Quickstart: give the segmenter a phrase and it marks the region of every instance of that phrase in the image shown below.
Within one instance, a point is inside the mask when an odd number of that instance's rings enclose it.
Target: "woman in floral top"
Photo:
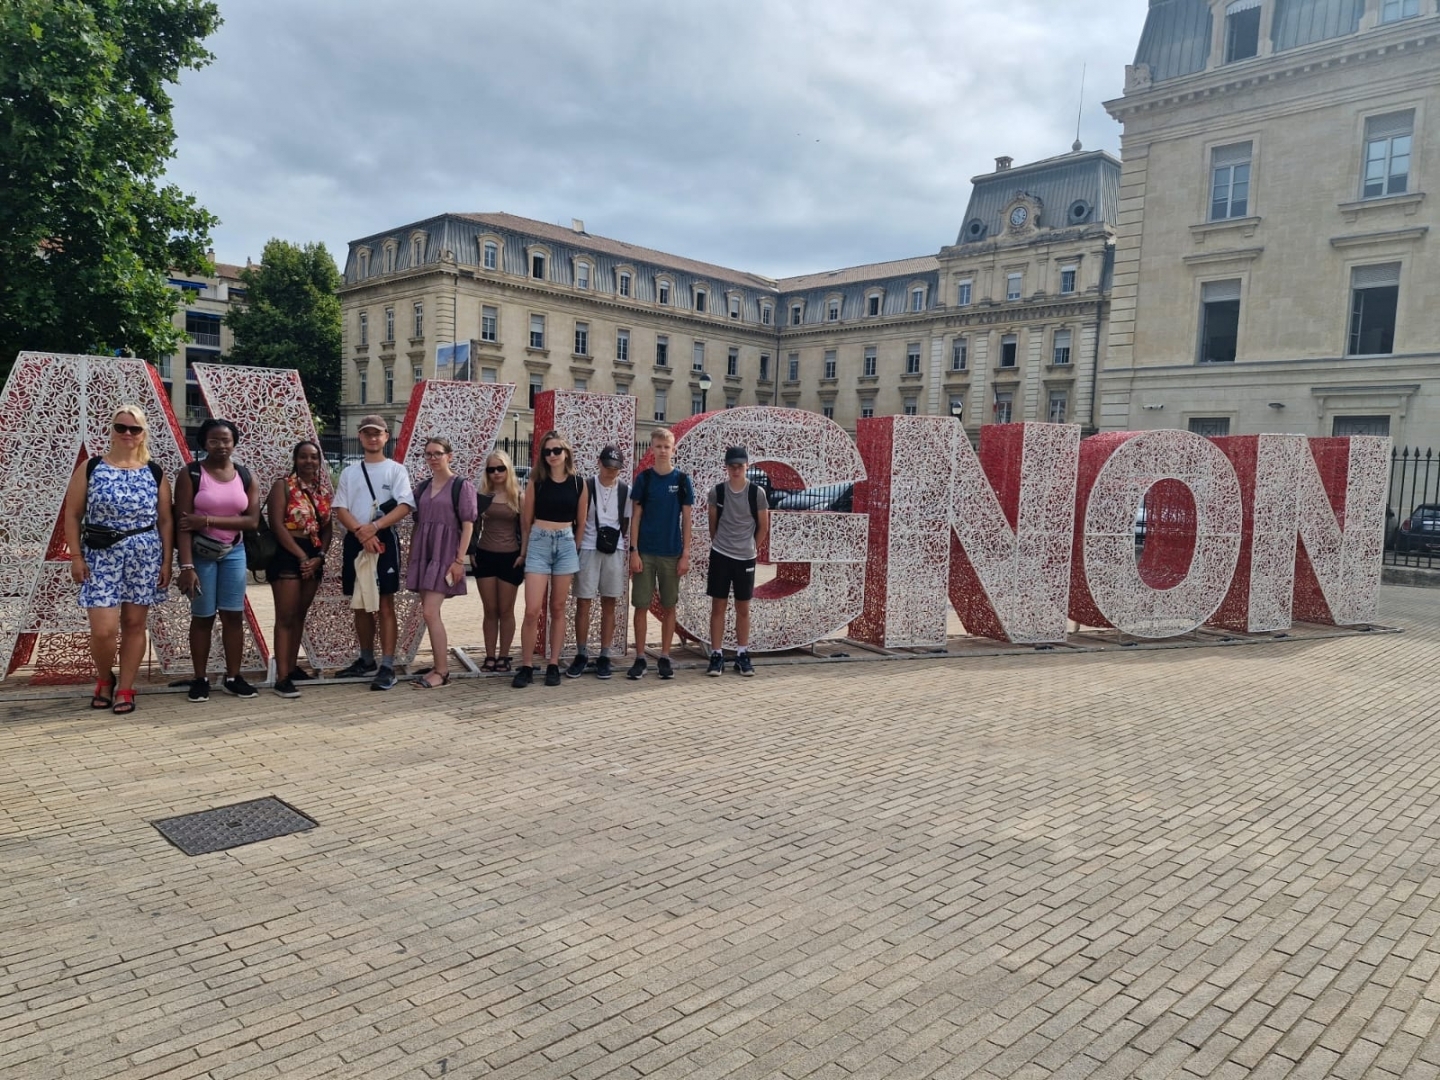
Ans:
[[[307,615],[322,580],[325,554],[331,542],[331,494],[322,479],[324,474],[321,450],[315,442],[304,439],[294,447],[292,472],[275,481],[267,500],[267,517],[278,546],[267,572],[275,607],[274,649],[278,675],[273,692],[287,698],[300,697],[293,680],[310,678],[298,667],[298,652]]]

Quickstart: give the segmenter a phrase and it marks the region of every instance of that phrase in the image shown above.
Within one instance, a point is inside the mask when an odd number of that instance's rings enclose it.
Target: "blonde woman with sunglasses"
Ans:
[[[483,627],[486,655],[482,668],[484,672],[511,672],[511,650],[516,631],[515,611],[517,595],[525,576],[521,524],[522,498],[515,469],[509,455],[497,449],[486,458],[483,492],[479,495],[481,512],[477,526],[479,533],[474,552],[474,571],[483,606]]]

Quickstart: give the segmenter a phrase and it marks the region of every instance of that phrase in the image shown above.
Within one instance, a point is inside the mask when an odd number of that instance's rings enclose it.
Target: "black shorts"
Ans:
[[[399,591],[400,585],[398,539],[393,529],[387,528],[379,531],[376,536],[384,546],[384,550],[379,556],[377,567],[380,596],[393,595]],[[355,559],[363,549],[357,538],[347,531],[342,541],[342,590],[345,596],[353,595],[355,584]]]
[[[279,579],[297,579],[301,577],[299,560],[277,542],[277,549],[267,568],[267,580],[272,581]],[[305,552],[308,559],[322,554],[318,545],[311,541],[308,536],[303,534],[297,535],[292,533],[292,538],[300,549]]]
[[[516,562],[520,557],[519,549],[509,552],[493,552],[478,548],[474,557],[474,575],[477,579],[494,578],[516,586],[523,584],[525,573],[523,561],[517,567]]]
[[[707,595],[714,599],[728,600],[732,587],[736,601],[747,602],[753,597],[757,559],[737,560],[711,549],[707,581]]]

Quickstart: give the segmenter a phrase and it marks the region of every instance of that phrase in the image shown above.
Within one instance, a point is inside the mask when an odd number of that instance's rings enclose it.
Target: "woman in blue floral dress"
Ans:
[[[124,714],[135,711],[134,681],[146,648],[148,607],[165,599],[170,579],[173,538],[170,483],[150,461],[146,417],[139,405],[125,404],[113,416],[111,445],[104,456],[80,464],[73,474],[66,493],[64,524],[67,545],[72,553],[71,577],[80,587],[78,604],[87,610],[90,626],[90,643],[98,677],[90,706]],[[119,634],[119,677],[113,671]]]

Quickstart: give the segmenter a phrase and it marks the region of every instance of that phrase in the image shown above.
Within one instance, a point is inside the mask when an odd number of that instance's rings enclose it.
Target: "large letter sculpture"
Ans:
[[[1320,438],[1308,440],[1311,456],[1304,459],[1298,489],[1298,528],[1301,550],[1296,561],[1295,615],[1304,621],[1336,625],[1366,624],[1376,620],[1384,540],[1390,448],[1389,438],[1355,435],[1348,438]]]
[[[1071,618],[1082,625],[1112,627],[1136,637],[1163,638],[1189,632],[1205,622],[1221,604],[1234,574],[1240,550],[1242,511],[1239,483],[1228,459],[1213,442],[1187,431],[1163,430],[1103,434],[1083,440],[1081,454],[1071,597]],[[1138,566],[1135,554],[1137,513],[1146,507],[1145,550]]]
[[[630,395],[616,395],[567,390],[552,390],[536,394],[534,436],[532,443],[532,467],[538,470],[545,467],[539,458],[540,437],[552,428],[562,433],[572,446],[577,472],[585,478],[598,474],[598,454],[608,443],[620,447],[625,460],[619,479],[628,485],[633,482],[636,417],[636,399]],[[615,634],[611,646],[619,656],[625,653],[628,619],[628,595],[618,599]],[[586,644],[596,647],[600,636],[600,602],[592,604]],[[574,645],[574,585],[572,581],[565,631],[565,648]],[[536,652],[544,656],[548,613],[548,604],[537,632]]]
[[[752,464],[769,463],[789,469],[808,487],[864,480],[864,464],[846,432],[831,420],[814,412],[770,407],[747,407],[708,413],[676,424],[676,464],[691,476],[697,499],[692,524],[690,571],[681,581],[678,621],[690,635],[705,641],[709,636],[709,599],[705,592],[710,547],[706,503],[709,491],[725,477],[723,459],[729,445],[746,445]],[[751,610],[750,648],[754,651],[781,651],[808,645],[847,625],[863,607],[867,521],[865,515],[828,512],[772,512],[768,555],[778,565],[776,579],[757,587]],[[726,643],[733,644],[733,605],[727,615]],[[808,564],[808,583],[802,584],[804,564]]]
[[[851,625],[854,638],[886,648],[946,645],[947,595],[968,632],[1004,641],[1035,643],[1065,640],[1076,480],[1079,426],[1043,424],[985,426],[978,459],[958,421],[943,417],[894,416],[859,420],[858,441],[869,479],[857,486],[856,509],[870,515],[869,567],[864,614]]]
[[[444,436],[453,446],[452,470],[459,476],[471,479],[478,491],[484,489],[484,462],[495,443],[516,385],[510,384],[460,382],[443,380],[424,380],[413,389],[395,448],[395,459],[406,467],[415,486],[430,474],[422,456],[427,437]],[[408,665],[414,659],[424,628],[418,595],[402,588],[395,601],[399,628],[396,662]],[[403,575],[414,520],[411,514],[397,528],[401,546]]]

